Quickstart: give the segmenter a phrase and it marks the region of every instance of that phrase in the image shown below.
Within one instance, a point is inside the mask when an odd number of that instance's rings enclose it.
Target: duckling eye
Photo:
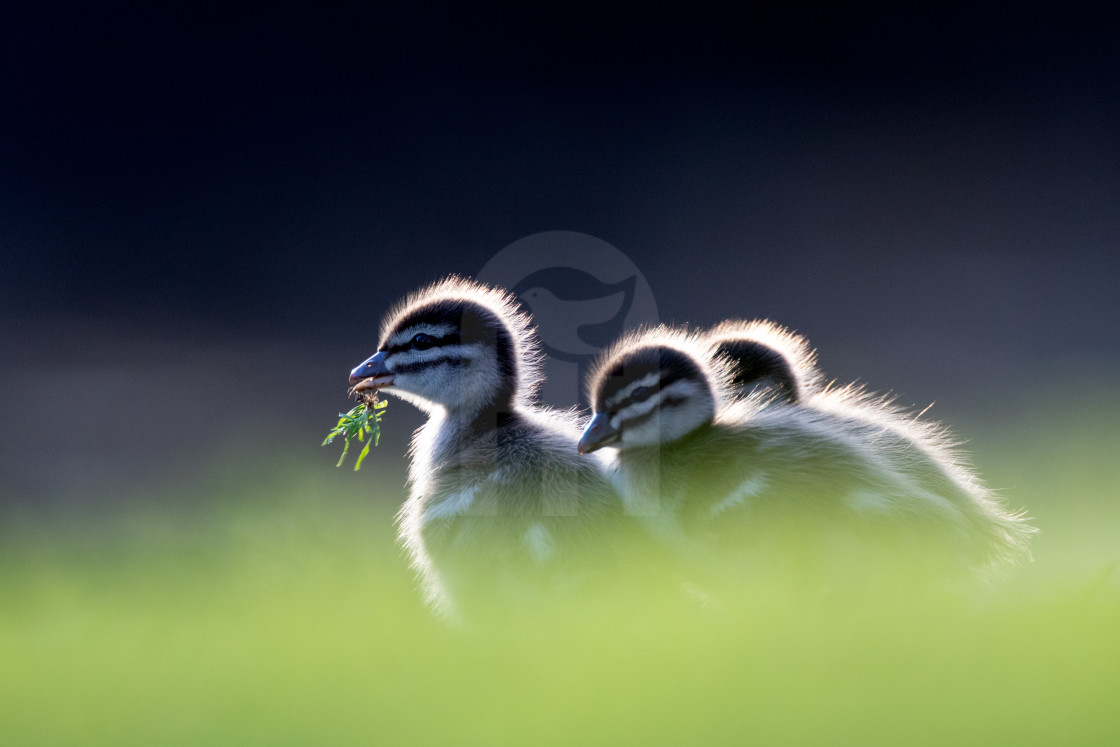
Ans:
[[[411,347],[419,351],[430,349],[434,344],[434,339],[429,335],[421,333],[414,336],[411,341]]]
[[[646,401],[653,394],[653,390],[649,387],[642,386],[636,388],[631,392],[630,399],[634,402],[638,403]]]

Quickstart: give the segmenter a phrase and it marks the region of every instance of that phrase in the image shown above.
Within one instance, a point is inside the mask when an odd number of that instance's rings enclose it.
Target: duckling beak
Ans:
[[[355,392],[378,389],[393,384],[394,375],[385,367],[386,352],[378,352],[351,371],[349,381]]]
[[[595,414],[585,429],[578,443],[577,447],[580,454],[587,454],[619,440],[621,436],[621,431],[613,427],[610,422],[610,415],[606,411]]]

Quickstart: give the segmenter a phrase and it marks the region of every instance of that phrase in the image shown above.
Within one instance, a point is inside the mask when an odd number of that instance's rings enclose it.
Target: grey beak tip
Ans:
[[[618,440],[619,434],[617,430],[611,427],[606,413],[598,413],[591,419],[577,444],[578,454],[585,455]]]
[[[364,361],[351,371],[349,377],[349,382],[351,386],[355,385],[364,379],[386,372],[384,362],[385,354],[380,351]]]

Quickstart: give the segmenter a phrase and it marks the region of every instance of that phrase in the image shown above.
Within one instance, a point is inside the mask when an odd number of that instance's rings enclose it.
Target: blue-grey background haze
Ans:
[[[824,11],[798,5],[739,13],[505,10],[497,19],[463,9],[389,10],[368,6],[288,12],[269,6],[15,3],[0,30],[0,412],[0,506],[81,516],[247,465],[305,452],[308,465],[332,471],[335,456],[317,445],[346,401],[346,374],[375,349],[379,317],[404,293],[448,273],[475,274],[499,249],[528,234],[561,228],[598,236],[627,254],[652,287],[662,320],[709,324],[729,316],[770,318],[809,335],[830,378],[863,381],[946,420],[976,445],[998,424],[1018,422],[1040,396],[1081,409],[1120,375],[1120,61],[1108,17],[1033,9],[847,7]],[[365,468],[399,476],[407,438],[420,416],[398,401],[387,411],[383,441]]]

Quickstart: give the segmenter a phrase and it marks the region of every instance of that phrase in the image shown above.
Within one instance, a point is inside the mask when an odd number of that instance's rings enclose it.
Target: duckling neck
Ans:
[[[493,425],[500,422],[515,409],[516,391],[514,382],[508,378],[504,378],[493,390],[457,403],[445,405],[449,418],[459,423],[463,427]]]
[[[467,429],[477,432],[482,432],[497,429],[509,424],[515,416],[514,407],[512,401],[508,400],[500,403],[491,403],[481,408],[471,417],[466,425]]]
[[[706,437],[714,430],[714,422],[708,421],[677,439],[662,445],[662,451],[685,451],[693,448],[699,443],[703,442]]]
[[[438,441],[443,447],[440,451],[445,455],[464,448],[488,434],[510,424],[517,418],[513,397],[507,394],[491,400],[479,406],[471,407],[448,408],[430,421],[432,426],[439,431]]]

